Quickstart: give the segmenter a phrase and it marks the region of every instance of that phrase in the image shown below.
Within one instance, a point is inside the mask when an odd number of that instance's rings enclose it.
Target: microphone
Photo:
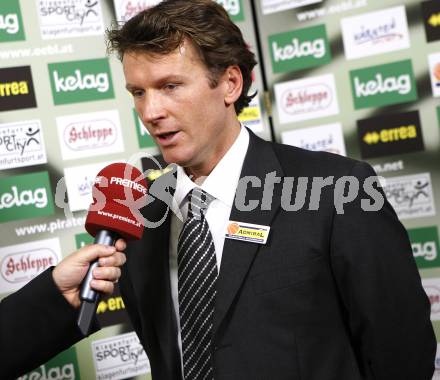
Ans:
[[[92,189],[93,203],[90,205],[85,224],[86,231],[94,237],[94,244],[114,245],[117,239],[121,237],[127,241],[141,239],[143,232],[143,226],[138,219],[140,215],[139,210],[141,205],[146,204],[140,199],[147,195],[147,184],[140,171],[133,166],[123,163],[113,163],[102,169],[97,175]],[[90,266],[82,283],[80,295],[81,303],[77,323],[83,335],[89,335],[92,321],[96,311],[99,294],[89,286],[93,276],[93,269],[99,265],[96,259]]]

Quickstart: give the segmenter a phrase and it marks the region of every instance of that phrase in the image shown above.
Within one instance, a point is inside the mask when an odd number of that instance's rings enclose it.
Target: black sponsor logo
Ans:
[[[125,306],[120,293],[119,287],[116,283],[115,285],[113,294],[109,296],[105,296],[101,298],[98,304],[96,313],[99,323],[101,327],[105,327],[123,323],[131,326],[127,312],[125,310]]]
[[[422,8],[422,12],[426,34],[426,38],[428,42],[435,41],[440,39],[440,1],[425,1],[421,3]]]
[[[424,149],[424,146],[419,115],[419,111],[412,111],[403,113],[386,115],[360,120],[357,121],[358,134],[362,158],[371,158],[420,151]]]
[[[33,108],[37,106],[36,101],[31,71],[30,66],[24,66],[22,67],[4,68],[0,70],[0,111],[18,110],[19,109]]]

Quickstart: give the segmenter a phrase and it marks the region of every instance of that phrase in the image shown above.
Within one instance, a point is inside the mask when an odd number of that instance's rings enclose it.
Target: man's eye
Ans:
[[[173,83],[168,83],[164,85],[164,89],[167,90],[173,90],[177,88],[178,86],[177,84]]]
[[[141,90],[136,90],[132,91],[132,96],[135,97],[140,97],[142,96],[144,92]]]

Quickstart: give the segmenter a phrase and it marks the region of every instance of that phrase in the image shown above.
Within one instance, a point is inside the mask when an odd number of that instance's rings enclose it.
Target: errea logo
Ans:
[[[0,42],[5,42],[20,41],[25,39],[25,37],[21,13],[20,9],[19,0],[8,0],[0,2]]]
[[[113,87],[110,69],[108,61],[105,57],[104,59],[96,59],[81,61],[74,61],[59,63],[48,64],[53,98],[56,105],[98,100],[109,99],[114,97]]]
[[[31,66],[24,66],[20,67],[16,67],[0,68],[0,111],[8,111],[36,107],[36,101],[31,70]]]

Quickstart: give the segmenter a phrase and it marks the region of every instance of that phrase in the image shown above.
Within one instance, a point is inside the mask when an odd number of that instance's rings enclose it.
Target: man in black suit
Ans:
[[[84,247],[63,259],[56,267],[49,268],[16,292],[3,299],[0,303],[0,363],[2,379],[13,379],[35,368],[69,347],[84,337],[77,326],[78,309],[81,301],[79,295],[81,285],[91,262],[99,259],[99,266],[93,270],[93,280],[90,284],[92,288],[103,293],[109,294],[113,292],[114,283],[119,279],[121,272],[119,267],[124,264],[126,259],[124,254],[125,242],[120,238],[116,244],[116,248],[99,245],[91,245]]]
[[[262,140],[239,124],[237,116],[250,99],[248,95],[255,59],[247,47],[239,30],[229,19],[223,8],[211,0],[166,0],[130,19],[123,27],[108,33],[110,50],[116,50],[122,60],[128,91],[132,94],[138,115],[159,147],[165,163],[176,163],[174,170],[156,179],[150,186],[150,193],[157,198],[142,209],[146,225],[142,240],[128,244],[128,259],[121,278],[121,291],[134,327],[149,356],[154,380],[185,379],[392,380],[396,379],[428,380],[432,377],[436,343],[430,319],[430,305],[422,287],[406,232],[377,183],[374,172],[368,164],[328,153],[307,151]]]

